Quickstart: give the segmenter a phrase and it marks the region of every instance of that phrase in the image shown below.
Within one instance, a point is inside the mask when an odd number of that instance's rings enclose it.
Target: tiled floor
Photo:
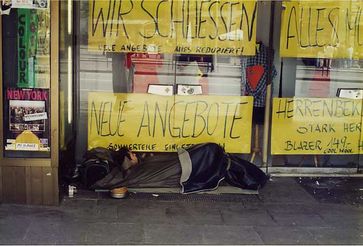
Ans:
[[[204,194],[184,195],[172,193],[145,193],[141,192],[131,193],[126,199],[111,199],[107,193],[95,193],[79,192],[72,198],[65,197],[59,207],[52,207],[0,204],[0,244],[219,244],[363,244],[363,207],[342,203],[323,202],[315,198],[304,189],[294,178],[275,178],[257,194]]]

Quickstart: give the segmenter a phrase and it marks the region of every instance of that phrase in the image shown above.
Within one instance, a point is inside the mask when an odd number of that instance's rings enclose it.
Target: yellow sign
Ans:
[[[15,142],[15,150],[35,151],[43,150],[43,151],[47,149],[45,149],[40,146],[42,146],[39,139],[32,131],[28,130],[24,130],[23,132],[16,137]]]
[[[88,50],[97,50],[105,52],[163,53],[196,54],[216,54],[234,56],[255,54],[257,10],[257,0],[214,0],[210,1],[190,0],[113,0],[90,0],[89,4],[88,37]]]
[[[362,15],[363,7],[363,1],[349,0],[290,0],[288,1],[284,0],[283,5],[282,22],[280,42],[280,57],[332,58],[343,58],[358,59],[363,57],[363,19]]]
[[[125,146],[137,151],[150,152],[175,152],[178,148],[191,146],[198,143],[213,142],[217,143],[224,147],[227,152],[234,153],[250,153],[250,147],[253,97],[227,96],[163,96],[147,94],[99,93],[89,93],[88,102],[88,148],[101,147],[116,149]]]
[[[362,125],[361,121],[362,113],[362,100],[333,98],[335,99],[308,98],[273,98],[271,150],[272,154],[323,154],[327,155],[344,154],[359,154],[363,149],[363,144],[361,138],[361,131]]]

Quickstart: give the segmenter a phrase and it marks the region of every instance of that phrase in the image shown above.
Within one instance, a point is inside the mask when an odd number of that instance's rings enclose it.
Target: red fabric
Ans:
[[[249,84],[252,90],[256,90],[258,84],[264,73],[264,69],[263,65],[253,65],[255,66],[251,66],[247,67],[246,72],[247,81]]]
[[[324,98],[329,97],[330,91],[330,72],[329,70],[325,70],[322,68],[323,69],[318,69],[314,71],[314,74],[312,80],[309,85],[308,92],[310,97]]]
[[[127,53],[126,55],[125,66],[129,69],[131,68],[132,62],[132,56],[136,53]]]

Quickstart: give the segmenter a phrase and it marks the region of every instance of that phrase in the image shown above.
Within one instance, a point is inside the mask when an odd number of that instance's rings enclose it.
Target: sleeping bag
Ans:
[[[223,148],[217,144],[213,143],[196,144],[188,149],[181,149],[176,153],[163,153],[145,159],[141,159],[138,164],[124,171],[119,167],[113,168],[111,172],[92,186],[93,189],[112,189],[118,187],[125,186],[129,188],[171,188],[180,187],[183,194],[193,193],[212,190],[216,189],[221,181],[225,179],[228,184],[245,189],[258,189],[264,186],[269,177],[266,174],[253,164],[236,156],[225,153]]]

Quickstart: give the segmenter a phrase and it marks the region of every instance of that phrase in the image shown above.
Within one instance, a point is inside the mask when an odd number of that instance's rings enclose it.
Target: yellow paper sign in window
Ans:
[[[224,147],[228,153],[250,153],[251,130],[253,98],[236,96],[161,96],[146,94],[134,94],[90,93],[88,100],[88,148],[101,147],[118,149],[123,146],[127,146],[133,150],[147,152],[175,152],[178,148],[191,146],[198,143],[213,142],[217,143]]]
[[[97,50],[105,52],[127,52],[144,53],[217,54],[234,56],[243,55],[255,55],[255,49],[257,12],[257,0],[214,0],[210,1],[190,0],[116,0],[112,1],[98,0],[89,1],[88,44],[89,50]]]
[[[273,102],[272,123],[271,154],[282,154],[286,155],[293,154],[324,154],[328,155],[343,154],[359,154],[363,149],[363,144],[361,139],[362,129],[362,124],[361,120],[362,114],[362,101],[354,99],[331,98],[274,98]]]
[[[363,7],[363,1],[349,0],[308,0],[291,0],[282,2],[283,6],[280,45],[280,52],[282,57],[332,58],[343,58],[358,59],[363,57],[363,19],[362,15]]]

